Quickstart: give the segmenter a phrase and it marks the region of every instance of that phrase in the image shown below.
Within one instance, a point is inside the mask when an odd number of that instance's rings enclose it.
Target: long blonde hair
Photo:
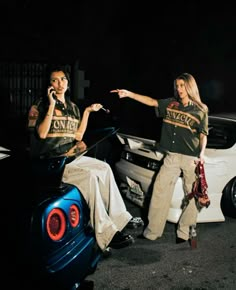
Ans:
[[[177,77],[174,82],[174,94],[177,99],[178,99],[178,93],[176,87],[176,80],[183,80],[185,85],[185,88],[188,94],[189,99],[199,107],[202,111],[207,112],[208,112],[208,108],[207,105],[202,102],[201,99],[198,88],[197,84],[194,78],[191,74],[187,73],[183,73]]]

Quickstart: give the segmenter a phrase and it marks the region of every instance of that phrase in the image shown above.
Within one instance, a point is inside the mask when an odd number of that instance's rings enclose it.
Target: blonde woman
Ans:
[[[145,105],[154,107],[157,114],[163,118],[160,146],[165,153],[164,162],[156,178],[154,185],[148,213],[148,223],[145,228],[141,237],[151,240],[156,240],[162,236],[165,226],[172,197],[175,185],[182,171],[183,177],[184,194],[190,193],[196,177],[195,170],[197,162],[204,162],[204,152],[207,144],[208,126],[208,109],[206,105],[202,104],[197,84],[193,76],[188,73],[183,73],[174,80],[174,98],[158,99],[139,94],[123,89],[116,89],[109,92],[118,94],[120,98],[128,97]],[[190,226],[196,224],[198,212],[198,208],[196,204],[195,199],[191,199],[188,204],[183,210],[178,225],[176,242],[181,243],[189,240],[190,236]]]

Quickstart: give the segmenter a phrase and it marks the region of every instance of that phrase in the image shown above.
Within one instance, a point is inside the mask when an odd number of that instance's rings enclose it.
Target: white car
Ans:
[[[209,116],[209,132],[207,148],[205,154],[205,162],[204,166],[206,179],[208,187],[207,192],[210,202],[209,207],[204,207],[199,211],[197,223],[214,222],[225,222],[225,216],[236,218],[236,113],[222,113]],[[118,132],[117,136],[122,145],[121,159],[115,165],[115,169],[118,182],[123,195],[141,207],[145,207],[145,201],[151,194],[153,181],[162,163],[163,154],[157,150],[158,141],[143,138]],[[167,221],[177,223],[181,214],[181,206],[184,196],[181,175],[176,184],[169,211]]]

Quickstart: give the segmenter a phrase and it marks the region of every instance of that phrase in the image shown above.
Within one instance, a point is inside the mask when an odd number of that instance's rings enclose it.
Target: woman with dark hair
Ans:
[[[154,184],[148,214],[148,223],[141,237],[154,240],[162,236],[166,222],[174,188],[178,178],[182,171],[183,177],[183,187],[186,195],[192,191],[193,185],[196,179],[195,169],[198,162],[204,163],[204,154],[207,142],[208,128],[208,109],[206,105],[202,104],[197,84],[193,76],[188,73],[183,73],[174,80],[174,97],[163,99],[155,99],[148,96],[142,95],[123,89],[112,90],[111,93],[118,93],[120,98],[128,97],[143,104],[154,107],[157,115],[163,118],[163,122],[161,134],[160,147],[165,153],[164,162],[158,174]],[[191,199],[188,204],[183,210],[178,225],[176,243],[188,241],[190,237],[190,226],[195,225],[197,220],[198,208],[195,199]]]
[[[71,162],[66,165],[63,175],[63,181],[74,185],[78,187],[86,201],[90,209],[90,220],[93,227],[98,245],[104,252],[108,247],[115,248],[120,248],[128,246],[135,241],[131,235],[125,234],[123,230],[129,222],[132,222],[132,216],[127,210],[116,183],[110,165],[103,161],[87,156],[78,156]],[[59,67],[50,71],[49,76],[49,85],[47,91],[47,98],[36,103],[32,107],[29,113],[29,119],[35,121],[34,126],[38,141],[37,150],[32,155],[35,157],[46,158],[58,156],[65,154],[70,155],[70,149],[67,153],[66,146],[74,142],[77,150],[85,150],[87,146],[83,142],[83,137],[86,130],[90,113],[99,111],[102,107],[100,103],[95,103],[85,108],[81,117],[78,106],[66,96],[69,86],[69,74],[63,68]]]

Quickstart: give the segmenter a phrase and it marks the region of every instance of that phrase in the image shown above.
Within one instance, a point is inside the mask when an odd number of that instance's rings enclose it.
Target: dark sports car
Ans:
[[[1,212],[3,216],[1,219],[3,223],[2,231],[6,236],[5,243],[8,277],[22,277],[18,279],[6,279],[9,285],[21,286],[25,289],[74,289],[80,286],[87,276],[94,272],[100,260],[102,253],[96,242],[93,230],[90,225],[89,214],[89,209],[79,189],[75,186],[61,182],[65,165],[79,155],[67,157],[63,156],[54,158],[31,161],[27,152],[20,150],[7,150],[1,145],[1,163],[2,181],[12,180],[7,186],[3,199],[4,208]],[[93,138],[86,139],[91,143],[83,154],[94,155],[100,144],[116,132],[114,128],[108,128],[92,134]]]

